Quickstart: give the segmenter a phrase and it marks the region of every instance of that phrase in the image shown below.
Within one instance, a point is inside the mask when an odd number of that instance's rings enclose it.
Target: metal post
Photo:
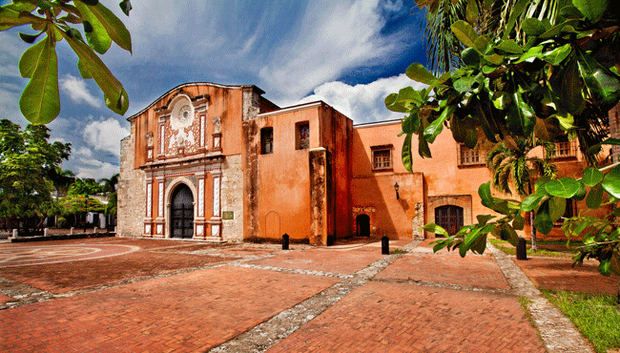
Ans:
[[[518,242],[516,250],[517,260],[527,260],[526,245],[526,241],[524,238],[520,237],[518,240]]]
[[[382,254],[387,255],[389,255],[389,238],[385,235],[384,235],[381,240],[382,244]]]
[[[282,237],[282,250],[289,250],[289,236],[286,232]]]

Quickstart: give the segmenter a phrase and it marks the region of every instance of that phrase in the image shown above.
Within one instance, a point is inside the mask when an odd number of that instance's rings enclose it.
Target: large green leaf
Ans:
[[[528,103],[528,102],[523,99],[522,93],[520,90],[513,93],[511,97],[513,102],[508,108],[507,113],[507,122],[508,128],[513,134],[520,135],[526,135],[532,132],[536,122],[536,118],[534,110]]]
[[[552,222],[554,222],[558,220],[564,214],[566,206],[566,199],[559,197],[553,197],[549,199],[549,214]]]
[[[595,59],[586,53],[581,53],[578,62],[578,67],[587,87],[597,100],[604,104],[616,105],[620,97],[620,78],[604,67]]]
[[[607,0],[572,0],[573,5],[589,20],[593,23],[599,22],[605,12],[607,5]]]
[[[441,235],[448,237],[449,235],[447,231],[442,227],[434,223],[429,223],[425,225],[424,225],[423,229],[426,231]]]
[[[29,23],[32,21],[42,22],[44,20],[28,14],[36,8],[36,5],[26,2],[15,2],[0,7],[0,32],[10,28],[21,25]]]
[[[418,148],[419,155],[423,157],[424,158],[430,158],[432,157],[428,143],[423,137],[419,137],[418,139],[419,143]]]
[[[545,201],[539,208],[536,214],[534,224],[537,230],[544,234],[548,234],[553,228],[553,223],[550,216],[549,211],[548,201]]]
[[[129,104],[129,100],[126,92],[122,85],[113,75],[97,55],[93,51],[92,49],[83,42],[71,36],[64,32],[62,34],[78,57],[87,71],[93,78],[104,94],[106,105],[113,111],[121,115],[127,111]]]
[[[566,44],[555,49],[545,53],[543,56],[544,60],[555,66],[558,65],[567,58],[570,54],[572,50],[571,44]]]
[[[451,25],[451,29],[455,36],[464,44],[468,47],[475,47],[475,42],[478,37],[478,35],[474,29],[470,24],[462,20],[460,20],[455,22]]]
[[[22,55],[19,62],[19,67],[20,75],[25,78],[31,78],[37,66],[41,53],[44,48],[46,44],[46,40],[41,40],[36,44],[27,49]]]
[[[122,48],[131,52],[132,50],[131,35],[121,20],[117,17],[108,9],[99,2],[97,5],[88,7],[97,18],[106,30],[112,40]]]
[[[491,209],[494,204],[494,198],[493,198],[491,193],[490,182],[489,182],[482,184],[479,186],[478,193],[481,199],[482,204],[487,207]]]
[[[476,82],[476,78],[472,76],[463,76],[454,82],[453,85],[454,89],[460,93],[463,93],[471,90],[472,85]]]
[[[433,143],[435,139],[443,129],[443,124],[452,114],[456,108],[454,105],[448,105],[442,112],[439,117],[429,124],[424,130],[424,137],[428,142]]]
[[[466,17],[467,21],[473,25],[475,25],[478,15],[479,11],[477,3],[477,0],[470,0],[467,2],[466,9]]]
[[[408,67],[406,71],[406,75],[413,80],[430,85],[434,84],[438,79],[431,73],[421,64],[417,63],[413,63]]]
[[[560,101],[559,103],[573,115],[577,115],[583,110],[585,103],[582,92],[583,90],[584,83],[578,71],[577,61],[573,58],[569,63],[565,69],[560,72],[560,81],[561,85],[558,87],[560,95]]]
[[[524,211],[531,211],[535,209],[539,204],[541,200],[545,197],[545,193],[535,193],[528,196],[522,201],[521,205],[521,209]]]
[[[33,124],[45,124],[50,122],[59,114],[60,108],[58,85],[58,72],[57,57],[55,49],[55,39],[49,36],[43,40],[44,44],[36,61],[36,67],[29,82],[22,93],[19,103],[20,109],[25,118]]]
[[[555,180],[550,181],[544,185],[546,192],[553,196],[565,198],[570,198],[578,192],[580,188],[580,183],[574,179],[567,177],[562,177],[562,178]]]
[[[531,48],[521,55],[519,59],[515,62],[515,64],[519,63],[524,62],[524,61],[531,62],[536,58],[540,58],[544,55],[542,55],[543,46],[539,45]]]
[[[404,141],[402,148],[402,161],[404,168],[410,172],[412,172],[412,161],[411,140],[412,136],[411,134],[407,134]]]
[[[604,177],[603,173],[598,170],[598,169],[591,167],[587,167],[583,172],[582,182],[587,186],[592,187],[598,184],[602,181]]]
[[[506,40],[502,40],[495,48],[510,54],[522,54],[523,52],[523,48],[513,40],[512,39],[508,39]]]
[[[606,174],[602,183],[602,187],[611,195],[616,198],[620,199],[620,165],[614,168],[608,173]]]
[[[81,15],[84,22],[84,31],[89,45],[96,51],[101,54],[105,53],[110,47],[112,40],[106,29],[103,25],[91,10],[91,6],[86,5],[80,1],[75,1],[74,3]]]
[[[462,51],[461,56],[462,59],[465,64],[474,67],[478,67],[480,63],[480,59],[481,57],[479,53],[474,48],[468,47]]]
[[[602,199],[603,193],[603,188],[599,185],[597,185],[591,189],[586,199],[586,204],[588,208],[593,209],[597,209],[600,207]]]
[[[388,95],[385,99],[385,104],[388,109],[395,112],[402,112],[404,113],[409,112],[409,109],[405,107],[401,104],[398,101],[398,94],[394,93]],[[88,74],[88,72],[87,67],[86,69],[84,65],[81,65],[81,61],[78,61],[78,67],[80,70],[80,72],[85,79],[84,74]]]
[[[527,18],[522,22],[522,26],[521,24],[523,30],[526,34],[536,36],[540,35],[546,31],[545,24],[544,26],[543,22],[535,18]]]

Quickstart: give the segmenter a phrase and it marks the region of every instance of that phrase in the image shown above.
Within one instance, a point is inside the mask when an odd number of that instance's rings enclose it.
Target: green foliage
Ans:
[[[54,185],[51,176],[63,160],[68,159],[70,152],[70,144],[64,144],[59,142],[49,143],[49,130],[44,126],[29,125],[23,130],[16,124],[5,119],[0,121],[0,218],[8,219],[14,222],[31,218],[42,217],[53,214],[56,210],[56,206],[50,195]]]
[[[102,212],[105,210],[105,206],[101,202],[94,198],[88,196],[76,194],[70,194],[58,200],[61,207],[61,213],[64,215],[69,215],[78,213],[95,212]]]
[[[19,33],[20,38],[31,45],[44,33],[45,37],[24,52],[19,63],[19,70],[22,77],[30,79],[21,96],[19,103],[21,112],[27,120],[34,124],[46,124],[55,119],[60,111],[60,104],[58,84],[58,67],[56,49],[56,43],[64,38],[78,57],[78,67],[83,79],[94,79],[103,92],[106,105],[114,112],[121,115],[127,111],[129,103],[127,94],[121,83],[111,73],[96,53],[104,54],[113,42],[128,51],[132,50],[130,34],[120,19],[98,1],[72,0],[53,0],[47,1],[13,0],[13,2],[0,7],[0,32],[18,26],[29,25],[37,34]],[[130,0],[123,0],[119,5],[127,16],[131,8]],[[75,26],[82,24],[86,43],[81,33]]]
[[[70,195],[93,195],[98,194],[103,192],[103,186],[94,179],[90,178],[78,178],[70,185],[68,193]]]
[[[483,252],[488,233],[516,244],[518,238],[516,230],[524,228],[522,212],[534,212],[534,226],[542,233],[550,232],[555,221],[561,219],[568,200],[585,200],[588,206],[594,209],[616,207],[620,196],[620,166],[602,175],[601,170],[586,169],[583,180],[555,177],[553,169],[543,160],[527,160],[527,152],[539,143],[546,147],[554,142],[576,139],[587,161],[595,167],[598,162],[596,155],[604,143],[618,143],[608,138],[608,112],[620,99],[620,44],[620,22],[617,4],[605,1],[547,0],[532,2],[525,0],[482,1],[478,0],[427,0],[417,2],[419,6],[428,8],[427,34],[431,54],[430,64],[433,72],[452,69],[438,77],[419,64],[412,64],[407,71],[409,77],[430,86],[417,92],[409,87],[387,96],[386,105],[389,110],[406,113],[402,123],[404,135],[417,135],[420,145],[418,152],[422,157],[431,157],[427,144],[433,142],[444,127],[448,127],[456,141],[473,148],[484,138],[493,143],[501,143],[488,159],[489,167],[494,171],[493,186],[509,193],[509,180],[525,198],[521,201],[497,198],[491,194],[490,183],[482,184],[479,191],[482,204],[499,215],[496,219],[479,218],[477,223],[463,227],[458,233],[435,242],[435,251],[445,247],[459,252],[463,257],[468,251]],[[618,263],[620,238],[614,212],[605,218],[589,217],[585,213],[565,221],[564,229],[568,238],[583,237],[584,243],[575,259],[578,263],[589,257],[599,259],[601,273],[619,272]],[[530,168],[540,169],[545,177],[539,179],[532,190]],[[429,224],[429,230],[441,234],[446,231]],[[410,142],[403,154],[410,162]]]

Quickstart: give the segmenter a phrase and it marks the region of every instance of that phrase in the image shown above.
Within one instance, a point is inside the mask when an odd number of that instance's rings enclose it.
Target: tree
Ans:
[[[73,171],[69,170],[62,169],[61,167],[56,167],[50,174],[50,178],[52,181],[58,198],[67,194],[71,185],[75,181],[76,177]]]
[[[55,206],[51,196],[53,185],[50,175],[61,163],[69,157],[71,148],[69,143],[64,144],[59,142],[49,143],[49,129],[44,126],[29,125],[23,130],[16,124],[5,119],[0,121],[0,217],[12,227],[17,228],[28,227],[39,228],[43,217],[53,214]]]
[[[551,154],[554,149],[554,144],[538,141],[534,142],[530,139],[521,139],[516,141],[512,148],[508,148],[503,142],[498,143],[489,153],[486,160],[487,167],[492,171],[492,185],[498,190],[507,194],[512,194],[511,187],[511,182],[519,196],[523,197],[529,195],[533,192],[532,177],[539,176],[551,178],[555,177],[556,169],[555,165],[550,162]],[[534,214],[530,211],[530,232],[533,252],[537,250],[536,233],[536,229],[534,225]],[[544,147],[544,158],[531,155],[532,150],[538,146]]]
[[[0,7],[0,32],[18,26],[30,26],[37,34],[18,33],[21,39],[33,45],[23,53],[19,63],[19,70],[22,77],[30,79],[21,96],[19,103],[22,114],[33,124],[45,124],[55,119],[59,113],[60,107],[58,84],[58,69],[56,49],[56,43],[65,39],[78,58],[77,66],[83,79],[93,79],[103,92],[106,105],[113,111],[121,115],[127,111],[129,103],[127,94],[121,83],[115,78],[96,53],[103,54],[109,49],[112,41],[127,51],[132,51],[130,34],[122,22],[108,9],[96,0],[15,0],[11,3]],[[121,0],[120,7],[127,16],[131,8],[130,0]],[[81,32],[75,27],[81,24],[86,38],[85,43]],[[43,39],[34,44],[42,34],[46,34]]]
[[[571,0],[541,1],[555,5],[551,11],[539,11],[537,19],[526,11],[529,1],[517,0],[500,19],[501,36],[491,36],[482,31],[479,0],[468,0],[465,9],[466,20],[458,20],[450,24],[451,33],[460,43],[462,51],[454,53],[462,65],[455,71],[445,73],[438,77],[418,63],[411,64],[406,73],[411,79],[429,85],[426,89],[416,90],[409,86],[386,97],[386,106],[393,111],[408,113],[401,125],[406,136],[403,146],[403,164],[411,171],[411,134],[419,137],[418,153],[424,157],[432,157],[428,146],[446,126],[456,140],[474,149],[480,136],[494,143],[503,142],[508,145],[519,139],[532,139],[552,142],[577,137],[581,150],[591,165],[598,166],[597,154],[604,143],[619,144],[617,140],[607,138],[609,124],[607,113],[620,100],[620,35],[619,2]],[[437,242],[436,250],[444,247],[457,248],[463,257],[469,250],[484,252],[487,234],[504,237],[516,243],[516,231],[523,228],[521,212],[535,211],[535,225],[541,233],[549,233],[555,220],[561,219],[568,199],[592,198],[591,206],[611,205],[613,209],[620,199],[620,165],[605,169],[606,175],[594,168],[584,170],[584,178],[539,178],[532,193],[522,201],[492,197],[489,182],[480,186],[479,192],[483,205],[494,211],[497,215],[479,216],[478,223],[464,227],[456,235]],[[614,220],[599,229],[577,228],[572,234],[581,234],[588,246],[582,247],[578,258],[593,257],[599,260],[601,273],[620,272],[620,234],[615,219],[618,213],[616,209],[607,216]],[[448,235],[442,228],[430,223],[425,230]],[[441,0],[429,0],[420,4],[432,8]],[[586,179],[589,174],[596,175],[594,180]]]

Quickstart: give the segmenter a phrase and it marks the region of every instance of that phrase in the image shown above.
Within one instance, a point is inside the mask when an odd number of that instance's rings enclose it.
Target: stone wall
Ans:
[[[134,169],[135,133],[135,128],[133,123],[130,136],[121,140],[120,171],[118,190],[117,221],[117,235],[122,236],[140,236],[144,233],[143,226],[143,220],[145,213],[146,202],[145,179],[145,173],[139,169]]]
[[[239,242],[243,241],[243,175],[241,155],[231,155],[226,157],[222,167],[221,194],[221,205],[222,215],[225,216],[227,212],[232,212],[232,219],[222,218],[222,232],[223,240],[230,242]]]

